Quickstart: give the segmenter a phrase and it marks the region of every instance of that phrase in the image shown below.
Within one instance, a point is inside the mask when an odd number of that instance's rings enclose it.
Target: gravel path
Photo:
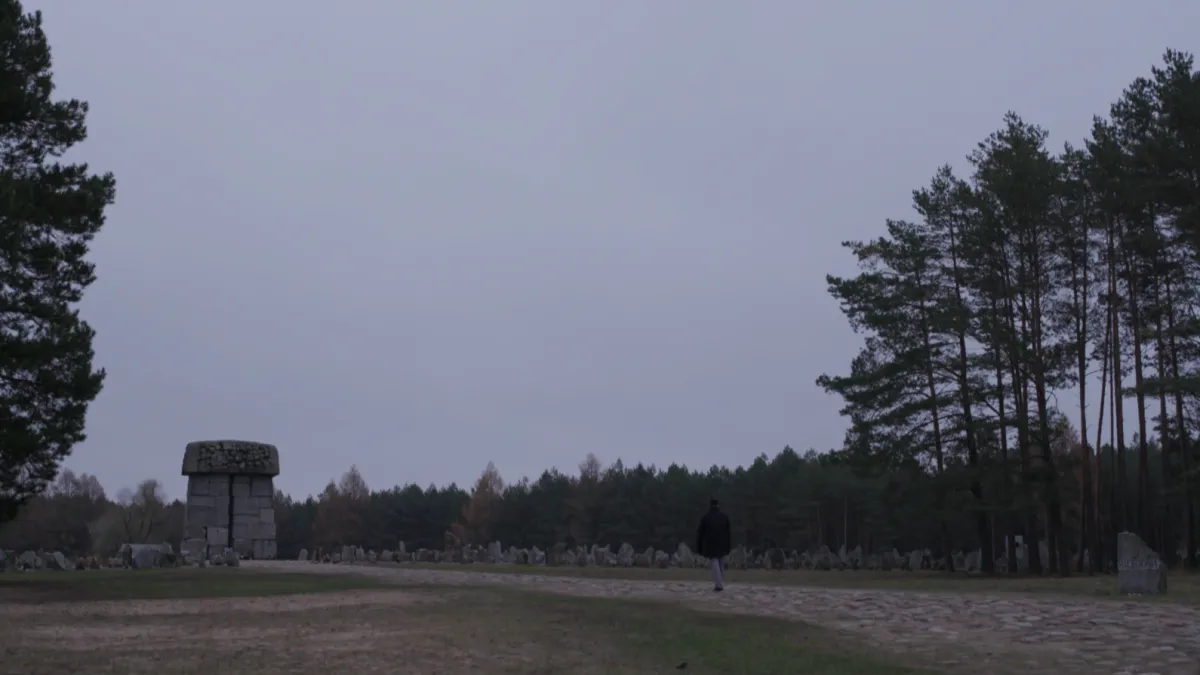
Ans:
[[[802,621],[842,631],[911,660],[957,671],[964,665],[974,675],[1014,673],[1068,675],[1197,675],[1200,671],[1200,610],[1164,603],[1007,594],[965,594],[730,584],[723,594],[712,593],[710,585],[697,582],[646,581],[416,569],[395,565],[321,565],[284,561],[245,562],[247,567],[272,571],[364,575],[403,584],[463,585],[498,585],[579,596],[679,601],[697,609],[777,617]]]

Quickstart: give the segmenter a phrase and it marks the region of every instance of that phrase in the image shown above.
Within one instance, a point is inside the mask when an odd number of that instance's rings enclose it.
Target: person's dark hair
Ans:
[[[719,506],[719,502],[716,498],[712,498],[711,500],[710,498],[710,507],[717,507]]]

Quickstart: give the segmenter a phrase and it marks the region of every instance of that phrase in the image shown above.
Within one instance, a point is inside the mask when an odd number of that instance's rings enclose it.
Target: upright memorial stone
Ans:
[[[1118,535],[1117,563],[1118,567],[1118,590],[1120,594],[1152,595],[1163,594],[1167,589],[1167,569],[1160,557],[1135,534],[1130,532],[1123,532]]]
[[[185,535],[181,549],[184,554],[193,558],[223,554],[227,549],[245,558],[274,559],[276,555],[276,533],[273,504],[274,489],[273,478],[279,474],[279,457],[277,447],[268,444],[242,441],[222,440],[193,442],[186,445],[182,473],[189,478],[185,512]]]

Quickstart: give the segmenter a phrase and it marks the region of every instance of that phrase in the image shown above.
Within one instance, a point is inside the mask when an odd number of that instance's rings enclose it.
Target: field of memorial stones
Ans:
[[[1125,533],[1122,557],[1125,567],[1120,574],[1074,575],[1070,578],[1001,574],[985,577],[979,574],[979,552],[951,555],[952,572],[947,570],[947,560],[933,557],[928,550],[864,555],[861,548],[833,552],[823,546],[810,553],[773,548],[757,551],[737,546],[726,559],[726,569],[744,580],[758,583],[854,587],[1051,592],[1103,596],[1164,594],[1168,572],[1158,557],[1134,535]],[[499,541],[485,546],[467,545],[447,531],[443,550],[419,549],[409,552],[402,541],[396,550],[375,551],[346,545],[331,551],[300,551],[298,561],[316,564],[412,564],[416,566],[462,566],[466,569],[502,573],[520,573],[536,569],[540,574],[639,579],[707,579],[709,561],[681,542],[673,553],[648,548],[639,552],[631,544],[623,544],[614,552],[609,546],[571,547],[561,543],[544,552],[538,548],[503,547]],[[237,566],[242,557],[227,551],[202,562],[186,554],[176,554],[169,544],[151,545],[125,544],[115,556],[70,558],[57,551],[26,551],[20,554],[0,550],[0,570],[31,571],[45,570],[148,569],[186,565]],[[1169,599],[1200,605],[1200,582],[1193,575],[1175,574]]]
[[[409,552],[402,542],[396,551],[375,551],[346,545],[329,552],[300,550],[299,561],[319,563],[414,563],[424,565],[457,564],[492,566],[488,570],[518,572],[532,566],[551,574],[576,574],[584,576],[623,576],[627,578],[654,578],[660,571],[692,573],[684,578],[701,578],[709,570],[709,560],[692,552],[682,541],[673,553],[648,548],[640,552],[626,542],[614,552],[610,546],[570,547],[563,543],[546,550],[511,546],[505,549],[499,541],[483,546],[465,544],[448,531],[444,538],[444,550],[419,549]],[[940,580],[952,582],[980,577],[979,552],[954,552],[949,559],[933,557],[928,549],[901,554],[898,550],[865,556],[861,547],[834,552],[823,545],[812,552],[789,551],[779,548],[758,550],[736,547],[725,560],[728,570],[751,572],[750,577],[773,583],[804,583],[841,586],[884,581],[907,584]],[[1077,592],[1083,588],[1096,595],[1112,595],[1121,586],[1126,594],[1152,595],[1165,592],[1166,566],[1137,536],[1126,532],[1122,537],[1122,554],[1127,568],[1118,576],[1125,580],[1118,585],[1113,575],[1082,576],[1079,580],[1004,574],[1005,566],[997,562],[998,575],[989,578],[1020,590],[1044,589]],[[1187,597],[1195,597],[1190,577],[1183,577]],[[851,572],[855,574],[803,574],[807,572]],[[760,576],[760,572],[793,572],[789,574]]]
[[[504,547],[497,541],[485,547],[461,543],[454,535],[446,533],[444,550],[420,549],[408,552],[402,542],[396,551],[375,551],[346,545],[332,551],[300,551],[299,560],[317,563],[345,563],[384,562],[492,564],[580,568],[708,569],[709,559],[693,553],[684,542],[672,553],[648,548],[639,552],[630,544],[622,544],[615,553],[609,546],[571,547],[561,543],[544,552],[538,548]],[[728,568],[735,569],[845,571],[946,571],[948,562],[943,558],[935,558],[926,550],[902,554],[897,551],[864,555],[860,546],[848,551],[844,547],[835,553],[824,546],[812,553],[791,551],[775,548],[756,551],[738,547],[727,558]],[[69,559],[60,552],[28,551],[20,553],[0,551],[0,569],[36,570],[95,569],[103,567],[123,567],[142,568],[172,566],[189,560],[186,555],[177,556],[170,545],[127,545],[114,556],[106,558],[91,556]],[[956,552],[951,559],[954,569],[969,574],[979,572],[978,551],[967,554]],[[240,556],[220,554],[207,561],[212,564],[236,565]]]
[[[670,568],[708,568],[709,560],[692,552],[686,543],[680,543],[674,553],[650,548],[638,551],[630,544],[624,543],[614,552],[610,546],[570,547],[564,542],[544,552],[537,547],[523,548],[512,546],[505,549],[499,541],[485,546],[466,544],[447,531],[443,550],[418,549],[409,553],[402,542],[397,551],[364,551],[361,547],[344,546],[332,551],[314,551],[311,561],[329,563],[356,562],[480,563],[577,567]],[[860,546],[848,551],[843,546],[836,554],[824,545],[812,553],[776,548],[757,550],[737,547],[728,555],[727,564],[732,569],[875,571],[906,570],[947,570],[948,561],[944,558],[935,558],[928,549],[902,554],[896,550],[879,554],[864,554]],[[954,552],[950,562],[955,570],[971,573],[980,572],[979,551],[968,553]],[[304,561],[311,559],[308,550],[301,550],[299,560]],[[1003,572],[1004,566],[998,563],[998,569]]]

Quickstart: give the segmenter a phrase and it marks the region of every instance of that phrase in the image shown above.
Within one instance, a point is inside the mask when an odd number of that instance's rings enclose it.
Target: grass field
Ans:
[[[30,675],[73,672],[137,674],[236,672],[240,675],[277,675],[285,673],[494,673],[533,674],[666,673],[686,662],[685,673],[751,675],[786,673],[885,675],[921,672],[870,654],[840,636],[795,622],[694,612],[674,605],[552,596],[495,588],[399,588],[352,576],[265,573],[248,570],[210,569],[142,572],[116,571],[0,576],[0,673]]]
[[[222,567],[203,569],[187,568],[134,571],[119,569],[91,570],[85,572],[13,574],[0,575],[0,602],[13,603],[70,602],[105,600],[170,599],[269,596],[381,588],[383,583],[366,577],[346,576],[324,578],[306,574],[266,574]]]
[[[962,593],[1002,592],[1042,594],[1060,594],[1098,598],[1118,598],[1116,575],[1074,575],[1068,578],[1005,575],[988,577],[927,571],[916,572],[892,571],[736,570],[726,570],[726,584],[749,584]],[[453,570],[478,573],[519,574],[539,574],[572,577],[653,580],[709,581],[708,570],[675,568],[661,569],[605,567],[564,567],[476,564],[462,565],[406,563],[400,567],[439,570]],[[1200,575],[1176,571],[1170,575],[1167,595],[1144,599],[1176,602],[1200,605]]]

